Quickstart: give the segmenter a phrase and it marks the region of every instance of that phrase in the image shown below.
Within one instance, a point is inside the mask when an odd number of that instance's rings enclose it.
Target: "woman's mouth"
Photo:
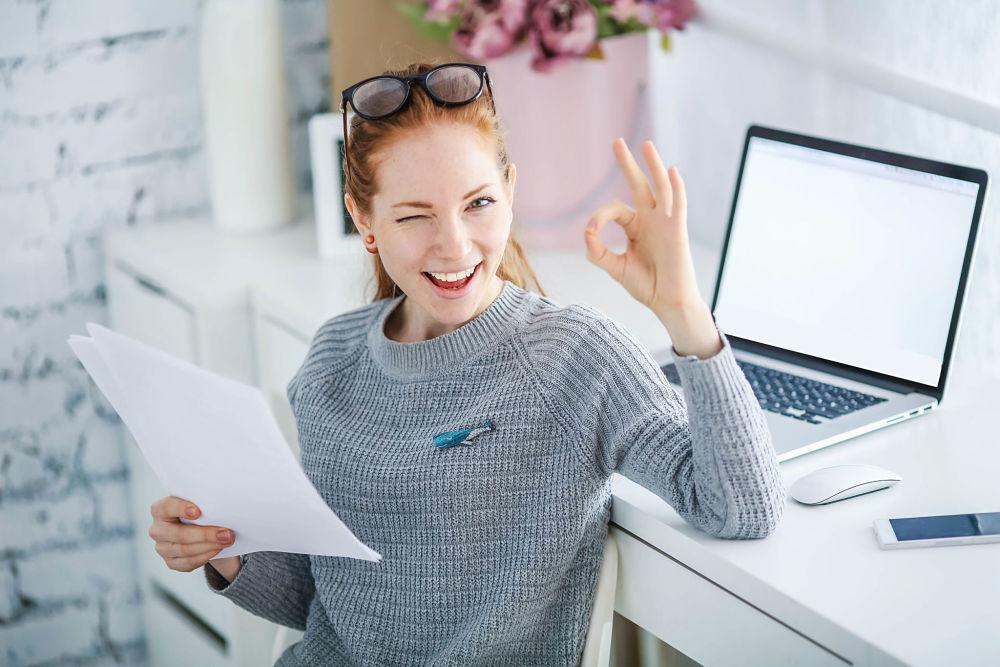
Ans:
[[[426,272],[421,273],[438,294],[447,298],[460,298],[470,291],[470,286],[480,273],[483,262],[481,261],[474,269],[473,273],[466,278],[451,282],[439,280]]]

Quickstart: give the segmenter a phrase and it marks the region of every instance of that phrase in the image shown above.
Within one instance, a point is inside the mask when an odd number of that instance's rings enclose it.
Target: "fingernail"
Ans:
[[[230,531],[226,530],[221,530],[217,532],[217,538],[219,542],[229,542],[231,539],[230,535]]]
[[[197,510],[194,506],[190,506],[186,509],[186,513],[189,518],[196,518],[197,516]]]

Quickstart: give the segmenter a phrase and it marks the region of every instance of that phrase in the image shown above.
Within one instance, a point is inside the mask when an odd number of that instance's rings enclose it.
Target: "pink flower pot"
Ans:
[[[647,87],[648,75],[648,35],[636,32],[600,40],[606,59],[572,58],[555,63],[549,71],[540,73],[530,69],[531,49],[525,42],[504,56],[485,60],[496,96],[497,111],[507,131],[508,151],[518,170],[514,198],[515,227],[520,239],[527,247],[585,250],[582,232],[593,209],[616,197],[633,206],[631,194],[612,152],[612,141],[623,136],[644,170],[639,145],[651,136]],[[617,225],[610,224],[601,235],[607,244],[625,244],[625,235]]]

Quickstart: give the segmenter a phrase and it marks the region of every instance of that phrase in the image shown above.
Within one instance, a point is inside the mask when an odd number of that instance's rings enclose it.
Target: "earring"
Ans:
[[[369,253],[377,254],[377,249],[374,249],[368,246],[374,243],[374,237],[371,233],[365,237],[366,249]]]

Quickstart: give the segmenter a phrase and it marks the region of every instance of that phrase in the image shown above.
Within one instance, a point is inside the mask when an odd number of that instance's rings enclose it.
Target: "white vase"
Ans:
[[[295,189],[288,122],[287,95],[279,0],[206,0],[202,16],[199,62],[204,131],[214,224],[226,231],[240,233],[269,230],[291,222],[295,216]]]
[[[509,154],[518,169],[513,205],[520,239],[529,247],[576,249],[584,247],[583,230],[592,210],[616,197],[632,205],[630,191],[613,155],[612,144],[617,136],[623,137],[641,165],[640,144],[652,135],[648,91],[648,34],[638,31],[600,40],[605,59],[572,58],[557,63],[547,72],[535,72],[530,66],[532,51],[526,41],[504,56],[485,61],[495,91],[497,110],[506,129]],[[607,226],[601,237],[609,244],[624,242],[624,233],[614,224]]]

